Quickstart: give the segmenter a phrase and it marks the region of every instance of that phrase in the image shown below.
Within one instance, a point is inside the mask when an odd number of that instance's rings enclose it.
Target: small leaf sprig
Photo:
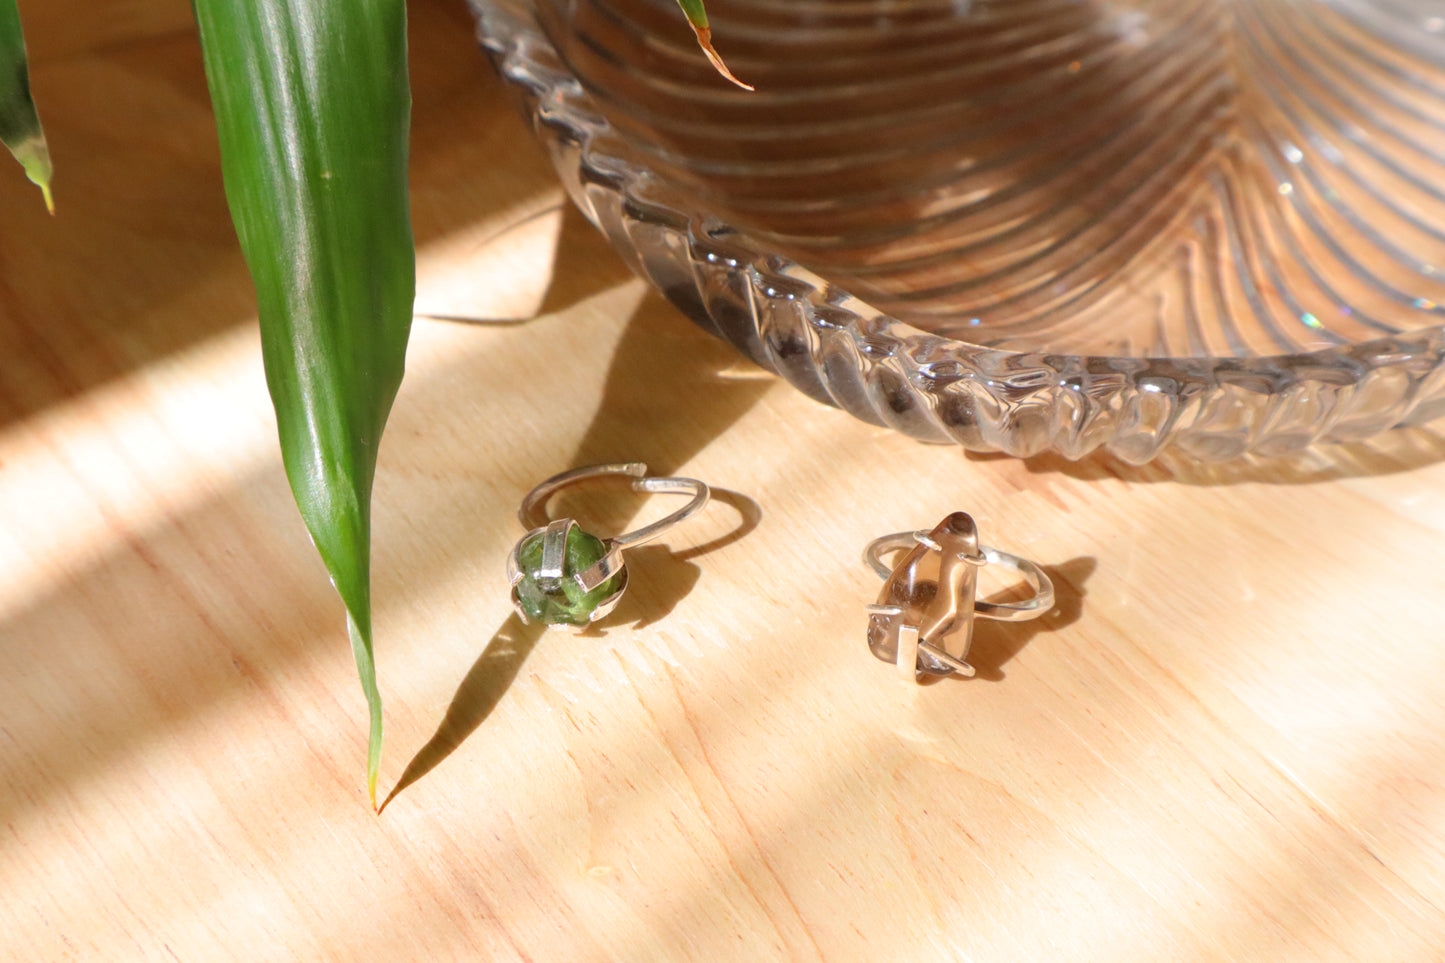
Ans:
[[[739,79],[733,74],[715,48],[712,42],[709,20],[702,0],[677,0],[695,34],[698,44],[712,65],[722,76],[742,89],[753,91],[755,88]]]

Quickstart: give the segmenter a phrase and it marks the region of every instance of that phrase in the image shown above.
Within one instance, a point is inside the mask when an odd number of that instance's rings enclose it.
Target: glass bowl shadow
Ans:
[[[1026,457],[1050,450],[1074,460],[1101,448],[1138,465],[1171,445],[1204,460],[1281,454],[1324,441],[1356,440],[1445,413],[1445,27],[1435,0],[709,0],[714,38],[735,73],[758,88],[751,94],[719,79],[697,48],[673,0],[471,0],[484,48],[518,97],[574,201],[630,264],[691,318],[815,399],[924,440]]]

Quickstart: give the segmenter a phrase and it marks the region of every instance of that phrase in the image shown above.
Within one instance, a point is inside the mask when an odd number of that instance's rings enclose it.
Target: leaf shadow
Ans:
[[[779,379],[746,361],[734,348],[701,329],[650,287],[624,330],[614,350],[599,405],[592,420],[579,439],[570,464],[581,465],[626,461],[644,461],[654,474],[673,474],[745,415]],[[659,344],[667,345],[668,367],[658,369]],[[762,377],[737,377],[732,374],[740,369]]]
[[[477,730],[505,696],[527,658],[548,628],[544,625],[528,625],[514,612],[499,628],[463,678],[434,734],[415,754],[378,809],[380,815],[396,796],[431,772]],[[626,552],[630,588],[612,614],[579,634],[602,635],[608,627],[633,623],[634,628],[649,625],[665,618],[698,581],[702,569],[690,561],[737,542],[759,525],[762,511],[754,500],[737,492],[714,489],[712,501],[732,506],[741,517],[738,526],[720,537],[678,553],[665,546],[645,545]]]
[[[475,254],[511,243],[515,235],[545,218],[558,216],[558,226],[552,246],[550,276],[534,310],[514,316],[490,316],[474,311],[417,311],[417,319],[492,327],[523,326],[539,318],[564,311],[591,296],[625,281],[633,275],[602,233],[593,226],[572,202],[565,200],[524,215],[496,230],[476,245]],[[485,271],[478,271],[476,286],[490,284]]]
[[[379,816],[397,795],[426,775],[455,751],[485,720],[497,706],[545,630],[545,625],[527,625],[514,613],[500,626],[461,682],[434,734],[413,757],[378,809]]]

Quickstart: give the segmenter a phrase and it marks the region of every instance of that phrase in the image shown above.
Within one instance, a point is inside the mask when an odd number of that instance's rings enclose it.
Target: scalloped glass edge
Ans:
[[[514,91],[576,206],[604,233],[629,265],[690,318],[811,397],[863,420],[929,442],[959,444],[970,450],[1028,457],[1052,451],[1074,461],[1102,448],[1126,463],[1143,465],[1171,446],[1201,460],[1220,461],[1247,455],[1280,456],[1322,442],[1359,441],[1397,426],[1425,423],[1445,413],[1445,326],[1310,353],[1249,357],[1129,358],[1001,351],[932,335],[878,311],[786,258],[767,253],[745,234],[693,208],[685,194],[651,174],[597,110],[581,84],[567,72],[544,34],[498,2],[470,0],[481,42],[498,73]]]

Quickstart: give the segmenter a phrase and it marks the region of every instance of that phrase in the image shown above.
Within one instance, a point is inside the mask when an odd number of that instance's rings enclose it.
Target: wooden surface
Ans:
[[[422,277],[418,311],[516,324],[417,323],[406,383],[383,449],[376,498],[377,655],[389,729],[382,788],[407,783],[378,818],[364,802],[364,710],[337,603],[288,497],[263,384],[249,285],[226,217],[202,73],[185,0],[111,2],[103,18],[77,0],[26,0],[38,95],[58,166],[54,221],[16,169],[0,179],[0,949],[3,960],[1426,961],[1445,953],[1445,571],[1441,565],[1445,439],[1428,429],[1267,464],[1128,466],[976,457],[895,437],[811,402],[692,327],[639,282],[563,201],[550,170],[473,46],[460,2],[415,2],[415,211]],[[510,618],[503,569],[520,496],[539,479],[570,466],[622,458],[707,479],[720,495],[703,516],[632,556],[632,588],[616,614],[588,636],[531,633]],[[858,555],[874,535],[931,525],[954,508],[974,513],[986,541],[1045,564],[1059,587],[1058,609],[1040,622],[980,628],[976,680],[910,688],[865,650],[865,608],[879,586]],[[601,530],[665,511],[666,502],[593,489],[567,501]]]

